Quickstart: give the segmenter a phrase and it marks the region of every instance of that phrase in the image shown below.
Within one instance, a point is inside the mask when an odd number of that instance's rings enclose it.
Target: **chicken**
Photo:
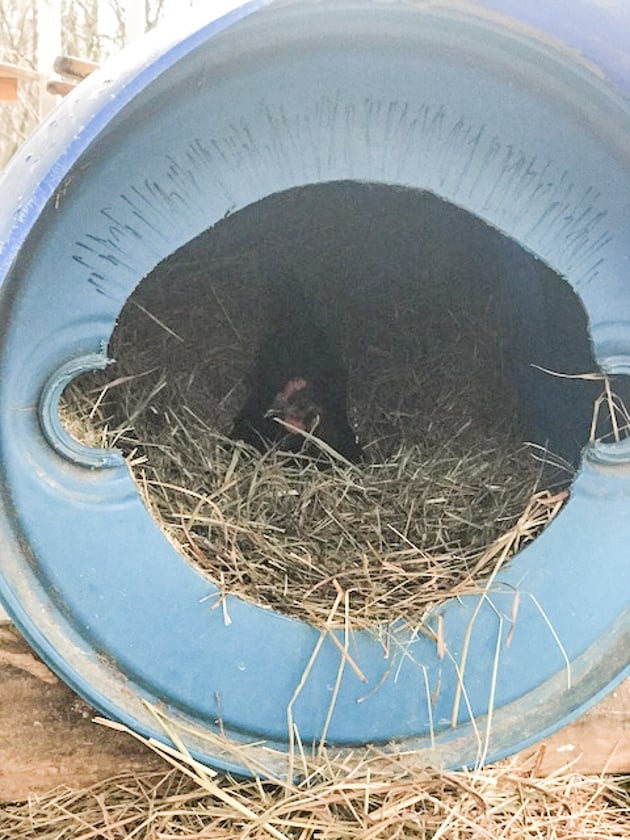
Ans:
[[[321,451],[299,432],[307,432],[319,438],[348,460],[354,462],[360,460],[362,452],[346,414],[346,376],[338,354],[333,349],[327,335],[312,314],[312,307],[304,294],[295,283],[285,281],[275,286],[271,296],[270,329],[265,333],[257,352],[248,397],[235,419],[230,436],[251,444],[262,452],[274,444],[289,452],[303,451],[314,456]]]

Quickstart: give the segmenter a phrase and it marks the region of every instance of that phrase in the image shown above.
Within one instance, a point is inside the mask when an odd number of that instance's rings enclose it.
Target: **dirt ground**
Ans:
[[[41,793],[59,784],[87,786],[96,781],[126,770],[141,772],[165,767],[162,761],[128,737],[92,723],[94,711],[76,695],[30,652],[29,648],[10,624],[0,624],[0,803],[25,799],[28,793]]]

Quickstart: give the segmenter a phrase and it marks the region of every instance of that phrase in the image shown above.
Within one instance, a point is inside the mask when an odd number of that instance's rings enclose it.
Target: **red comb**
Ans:
[[[302,390],[307,386],[307,382],[302,378],[296,378],[289,380],[282,390],[278,395],[279,398],[284,401],[288,400],[295,392]]]

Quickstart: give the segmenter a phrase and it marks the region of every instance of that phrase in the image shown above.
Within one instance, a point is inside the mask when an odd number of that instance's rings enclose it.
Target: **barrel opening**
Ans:
[[[602,383],[558,375],[596,372],[584,309],[568,283],[519,245],[470,214],[426,192],[375,184],[339,182],[307,186],[273,195],[230,216],[165,259],[139,284],[122,311],[108,351],[115,362],[103,391],[103,379],[89,386],[100,403],[96,413],[114,443],[130,453],[139,485],[149,490],[149,505],[185,555],[225,589],[315,623],[325,621],[337,587],[355,592],[351,599],[364,624],[400,617],[416,622],[435,600],[467,590],[472,574],[487,574],[492,568],[492,546],[520,520],[548,523],[560,508],[591,432],[593,405]],[[258,354],[280,310],[282,318],[296,317],[299,331],[317,324],[346,374],[346,417],[363,455],[354,465],[305,453],[261,452],[229,436],[253,386]],[[513,554],[541,531],[534,525],[524,539],[514,538]],[[326,593],[314,608],[303,606],[313,592]],[[394,577],[374,585],[376,573],[388,568]],[[283,364],[281,343],[274,364]]]

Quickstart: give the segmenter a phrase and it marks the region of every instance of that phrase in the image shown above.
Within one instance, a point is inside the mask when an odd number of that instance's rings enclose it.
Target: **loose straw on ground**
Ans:
[[[526,761],[516,759],[476,772],[439,772],[428,769],[412,770],[373,749],[338,759],[332,754],[310,761],[306,777],[299,783],[234,779],[218,776],[192,759],[187,752],[150,743],[173,767],[161,773],[121,775],[80,791],[61,788],[0,809],[0,840],[20,838],[43,840],[167,840],[176,838],[226,840],[333,840],[389,840],[413,838],[420,840],[598,840],[621,840],[626,837],[630,807],[630,777],[583,776],[566,769],[543,778],[536,776],[538,755]]]

